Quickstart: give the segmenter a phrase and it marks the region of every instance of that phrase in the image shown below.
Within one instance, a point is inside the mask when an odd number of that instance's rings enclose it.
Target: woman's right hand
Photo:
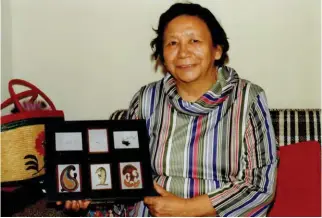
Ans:
[[[66,210],[71,210],[76,212],[82,209],[82,210],[86,210],[91,202],[92,201],[86,200],[67,200],[64,205]],[[57,200],[56,205],[58,205],[58,206],[63,204],[63,202],[62,201],[58,201]]]

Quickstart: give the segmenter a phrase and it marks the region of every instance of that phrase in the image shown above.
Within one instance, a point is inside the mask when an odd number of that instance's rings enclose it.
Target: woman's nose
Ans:
[[[178,53],[180,58],[184,58],[187,57],[188,53],[188,49],[186,44],[181,43],[179,49],[179,53]]]

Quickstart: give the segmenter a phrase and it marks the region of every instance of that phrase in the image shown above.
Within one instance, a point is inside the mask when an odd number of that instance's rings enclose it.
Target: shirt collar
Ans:
[[[238,75],[235,70],[227,66],[223,66],[218,68],[218,72],[217,79],[216,83],[203,95],[195,102],[190,102],[183,100],[180,96],[177,91],[176,82],[175,78],[169,73],[167,73],[163,80],[164,86],[164,90],[170,103],[179,111],[183,113],[195,116],[206,114],[213,110],[217,106],[228,100],[229,96],[236,85],[239,79]]]

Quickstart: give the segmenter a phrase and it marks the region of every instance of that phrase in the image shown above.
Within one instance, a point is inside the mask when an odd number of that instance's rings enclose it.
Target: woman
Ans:
[[[224,65],[228,60],[227,53],[229,46],[225,32],[210,11],[197,4],[186,4],[178,3],[173,5],[160,17],[158,29],[156,31],[157,37],[151,42],[151,46],[154,50],[154,57],[162,63],[168,72],[163,79],[143,87],[136,93],[130,105],[128,119],[146,119],[150,140],[151,165],[154,173],[155,189],[161,195],[154,197],[145,197],[143,202],[137,203],[130,216],[262,216],[266,214],[274,196],[277,165],[275,137],[264,92],[260,87],[248,81],[239,78],[238,74],[231,68]],[[74,201],[74,208],[85,207],[88,202],[82,202],[77,206]]]

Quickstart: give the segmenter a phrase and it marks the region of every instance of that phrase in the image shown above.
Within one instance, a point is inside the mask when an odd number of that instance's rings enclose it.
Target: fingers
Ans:
[[[78,200],[78,203],[81,209],[87,209],[87,208],[91,202],[91,201],[86,200],[82,201],[84,200]]]
[[[77,212],[78,211],[80,210],[80,206],[78,202],[79,201],[73,200],[72,203],[72,209]]]
[[[154,206],[154,202],[153,198],[155,197],[144,197],[144,204],[149,208],[149,212],[150,212],[152,216],[155,216],[156,210],[155,212]]]
[[[153,206],[158,205],[159,201],[160,201],[161,197],[144,197],[144,200],[143,200],[145,204],[149,206]]]
[[[65,202],[65,209],[68,210],[72,210],[77,212],[80,208],[79,209],[79,205],[78,202],[74,200],[73,201],[69,201],[69,200]]]
[[[147,205],[152,205],[154,201],[153,200],[154,197],[144,197],[144,203]]]
[[[152,216],[157,217],[157,213],[153,208],[149,208],[149,211]]]
[[[154,183],[154,187],[157,192],[162,196],[167,196],[168,194],[168,192],[166,190],[156,183]]]
[[[80,200],[78,200],[77,203],[78,204],[80,209],[87,209],[83,207],[86,205],[84,205],[84,201]]]
[[[153,216],[155,217],[159,217],[164,216],[162,214],[157,211],[157,210],[152,207],[150,208],[149,209],[149,213]]]
[[[72,201],[66,201],[65,204],[65,209],[69,210],[70,208],[71,210],[72,205]]]
[[[84,209],[88,208],[89,204],[90,206],[91,201],[87,200],[83,202],[85,203],[84,204],[86,208]]]
[[[87,209],[89,205],[92,202],[88,200],[72,200],[74,201],[67,200],[65,203],[65,209],[68,210],[72,210],[76,212],[80,210],[81,209]],[[58,206],[63,204],[63,202],[59,201],[58,202],[57,200],[56,205],[58,205]]]

